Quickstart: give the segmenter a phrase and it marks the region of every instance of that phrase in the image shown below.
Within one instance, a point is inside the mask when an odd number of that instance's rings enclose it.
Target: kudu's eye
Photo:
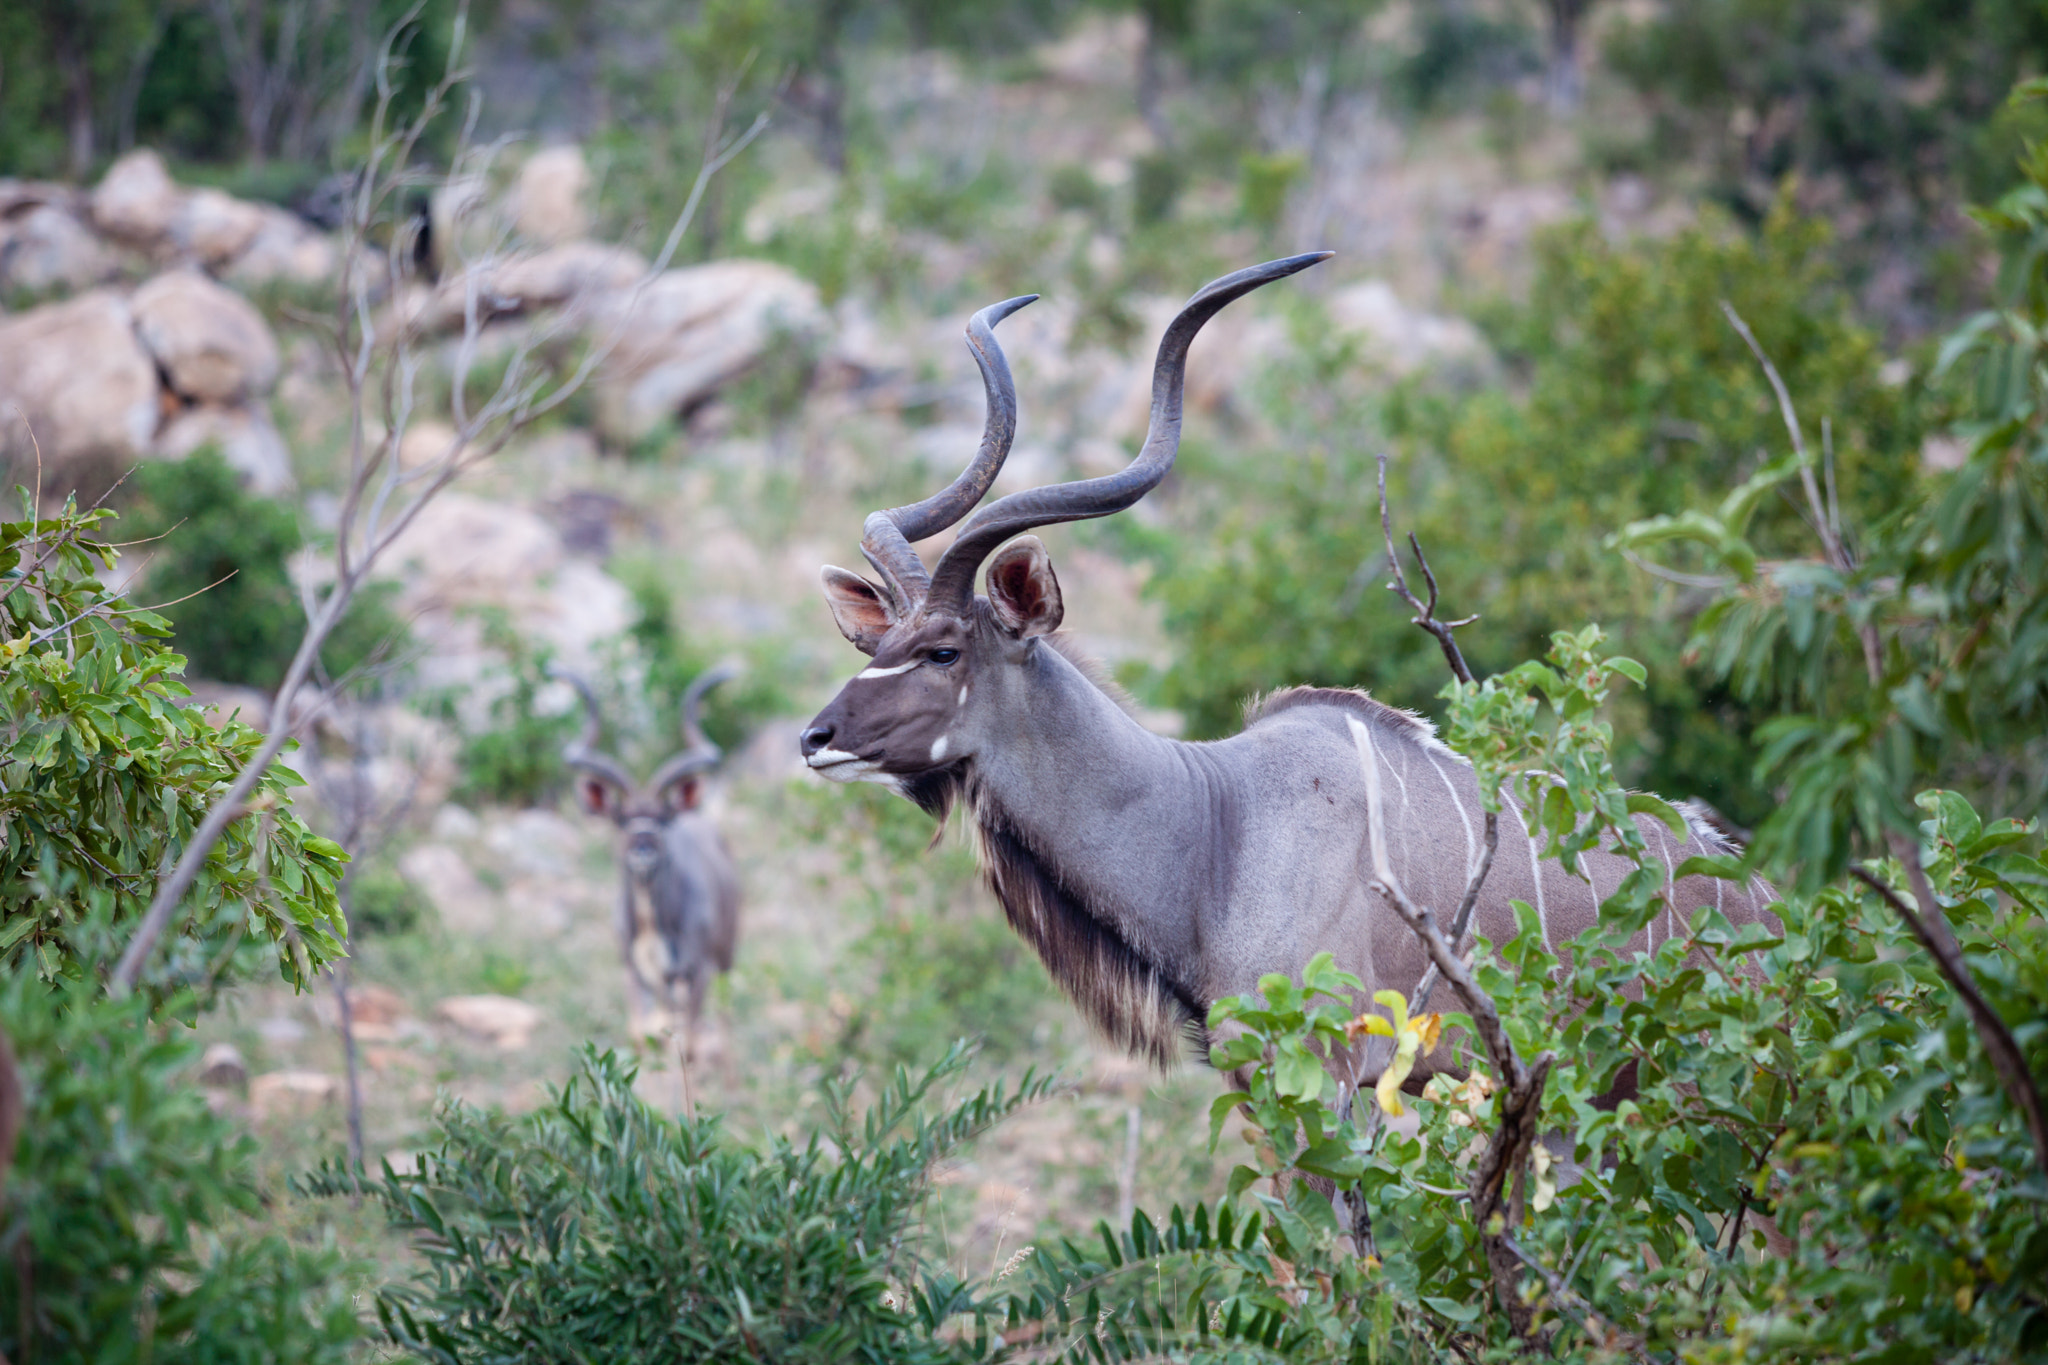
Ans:
[[[959,658],[960,653],[958,649],[949,647],[932,650],[928,656],[929,661],[940,666],[949,666]]]

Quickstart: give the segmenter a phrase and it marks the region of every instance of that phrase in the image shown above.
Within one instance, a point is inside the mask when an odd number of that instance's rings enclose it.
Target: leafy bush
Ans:
[[[349,902],[349,926],[352,938],[359,938],[366,933],[379,936],[407,933],[424,921],[429,908],[422,893],[392,867],[382,864],[352,866],[345,884]]]
[[[500,609],[483,613],[484,641],[507,658],[502,670],[506,685],[491,698],[484,723],[465,722],[452,693],[430,699],[429,706],[461,729],[457,757],[460,776],[451,796],[460,802],[538,805],[565,788],[569,774],[560,752],[577,729],[581,719],[574,710],[542,715],[536,708],[536,698],[550,684],[547,674],[551,651],[528,642]]]
[[[578,1072],[546,1108],[518,1120],[483,1114],[456,1103],[443,1112],[443,1138],[414,1174],[387,1173],[368,1189],[397,1227],[416,1236],[428,1266],[415,1280],[380,1291],[378,1312],[392,1343],[438,1362],[631,1358],[651,1362],[725,1360],[918,1362],[973,1359],[987,1343],[940,1339],[935,1329],[973,1299],[917,1252],[916,1222],[933,1166],[958,1147],[1051,1088],[1027,1076],[1014,1093],[988,1087],[933,1120],[917,1112],[932,1091],[962,1073],[971,1053],[960,1045],[917,1079],[900,1069],[862,1118],[849,1111],[845,1090],[832,1090],[830,1131],[800,1144],[774,1137],[762,1151],[732,1144],[715,1118],[668,1120],[633,1094],[634,1070],[612,1054],[587,1051]],[[330,1164],[304,1182],[311,1192],[335,1197],[359,1190],[356,1174]]]
[[[306,617],[288,567],[303,541],[295,514],[281,503],[244,491],[236,473],[210,448],[179,462],[147,461],[133,475],[137,500],[130,527],[134,539],[163,538],[140,551],[147,559],[146,588],[173,622],[176,642],[194,675],[271,690],[281,681],[306,627]],[[321,660],[330,676],[339,676],[402,640],[403,630],[388,608],[392,585],[379,585],[363,591],[328,640]]]
[[[0,1348],[10,1360],[150,1360],[195,1365],[236,1362],[312,1365],[353,1360],[362,1337],[336,1253],[302,1247],[243,1225],[260,1211],[253,1140],[213,1113],[189,1076],[199,1050],[182,1028],[164,1026],[146,996],[109,1000],[92,974],[48,987],[17,967],[0,986],[0,1015],[18,1056],[25,1103],[20,1142],[0,1223],[0,1244],[8,1247],[12,1273],[0,1277]],[[175,1016],[196,1008],[190,999],[161,1011]]]
[[[0,524],[0,966],[53,980],[77,975],[140,917],[169,858],[191,838],[213,799],[258,747],[259,735],[238,722],[214,730],[197,712],[180,709],[182,659],[164,643],[170,623],[105,590],[94,573],[113,565],[117,553],[98,537],[109,512],[74,510],[40,521],[30,516],[24,493],[23,519]],[[346,856],[337,845],[314,836],[290,808],[288,794],[300,779],[280,766],[264,777],[250,811],[231,822],[143,984],[158,999],[182,986],[209,989],[241,951],[275,954],[284,979],[302,986],[339,953],[345,931],[335,890]]]

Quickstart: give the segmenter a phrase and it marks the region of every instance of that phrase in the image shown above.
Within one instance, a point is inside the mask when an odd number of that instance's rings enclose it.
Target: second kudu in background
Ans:
[[[586,713],[583,731],[564,750],[564,759],[578,774],[578,796],[586,811],[609,819],[619,828],[622,884],[617,923],[635,1032],[646,1031],[658,1004],[678,1030],[686,1062],[693,1057],[696,1029],[713,976],[731,970],[736,946],[741,895],[738,872],[726,842],[702,805],[703,779],[723,755],[700,728],[699,713],[704,693],[738,673],[735,665],[720,665],[694,678],[683,695],[681,710],[685,747],[659,764],[645,783],[637,782],[619,758],[598,749],[602,716],[589,681],[562,669],[552,671],[578,691]]]

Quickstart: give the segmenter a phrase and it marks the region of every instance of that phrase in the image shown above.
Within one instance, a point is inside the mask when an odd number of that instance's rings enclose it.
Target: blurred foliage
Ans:
[[[0,1348],[9,1360],[114,1361],[146,1360],[194,1365],[320,1365],[356,1360],[365,1332],[355,1313],[341,1258],[333,1249],[302,1246],[252,1225],[263,1205],[255,1175],[256,1144],[236,1123],[212,1113],[204,1093],[190,1082],[199,1051],[185,1030],[160,1019],[192,1014],[199,1002],[187,996],[153,1011],[148,997],[107,998],[94,971],[62,982],[53,991],[17,968],[0,987],[0,1015],[19,1062],[25,1110],[0,1227],[12,1272],[0,1277]]]
[[[394,868],[386,864],[372,863],[352,866],[344,883],[348,902],[348,922],[352,941],[358,941],[364,935],[386,936],[407,933],[429,920],[431,908],[423,894]]]
[[[1999,114],[2013,81],[2048,66],[2048,11],[2032,0],[1889,0],[1869,6],[1834,0],[1699,0],[1632,15],[1614,30],[1606,60],[1653,111],[1644,166],[1703,170],[1711,193],[1747,217],[1765,216],[1784,177],[1798,175],[1803,198],[1843,227],[1845,243],[1863,267],[1904,277],[1880,282],[1888,295],[1880,306],[1918,332],[1941,320],[1928,309],[1953,308],[1972,283],[1945,264],[1943,244],[1966,232],[1952,209],[1957,200],[1994,194],[2005,182],[2023,131],[2048,128],[2040,116]]]
[[[1356,350],[1317,327],[1303,337],[1308,352],[1267,378],[1264,411],[1276,440],[1229,462],[1191,448],[1190,484],[1217,485],[1198,531],[1158,546],[1162,570],[1152,582],[1180,657],[1149,689],[1158,703],[1183,710],[1195,736],[1231,732],[1248,697],[1287,684],[1362,685],[1392,704],[1425,707],[1441,668],[1434,645],[1380,601],[1386,559],[1377,506],[1375,429],[1396,451],[1389,491],[1399,524],[1417,530],[1447,599],[1484,617],[1465,637],[1475,669],[1491,669],[1540,650],[1551,632],[1568,622],[1599,618],[1651,664],[1652,688],[1621,713],[1618,759],[1629,781],[1676,795],[1698,795],[1742,823],[1762,818],[1771,803],[1750,775],[1754,714],[1709,674],[1684,667],[1685,616],[1700,605],[1699,590],[1647,577],[1600,544],[1602,535],[1640,518],[1687,507],[1697,490],[1737,480],[1784,438],[1766,380],[1719,308],[1730,299],[1812,411],[1828,415],[1842,507],[1874,517],[1912,498],[1925,404],[1915,383],[1887,384],[1877,339],[1853,319],[1829,263],[1827,229],[1781,203],[1754,237],[1711,222],[1658,242],[1611,245],[1589,224],[1566,225],[1543,238],[1528,302],[1502,307],[1489,321],[1509,381],[1470,390],[1406,383],[1383,405],[1362,386]],[[1758,514],[1768,554],[1800,534],[1797,513],[1774,502]]]
[[[402,31],[395,106],[403,115],[417,112],[425,89],[445,69],[457,0],[373,0],[341,6],[287,6],[269,3],[190,4],[175,0],[31,0],[0,9],[0,51],[8,59],[0,90],[0,174],[85,178],[113,155],[144,145],[180,159],[261,163],[278,157],[301,168],[279,179],[255,176],[243,191],[306,189],[324,173],[324,162],[348,140],[372,92],[367,64],[386,34]],[[487,20],[495,6],[485,4],[475,17]]]
[[[480,612],[485,643],[505,657],[482,715],[460,705],[454,690],[427,699],[427,709],[459,730],[457,762],[461,776],[450,797],[460,802],[529,806],[547,803],[568,786],[569,771],[562,758],[563,745],[577,732],[582,719],[574,708],[544,713],[535,706],[538,696],[552,684],[546,673],[553,651],[532,641],[518,631],[501,607]]]
[[[576,1076],[541,1111],[515,1120],[455,1104],[443,1112],[440,1145],[420,1157],[417,1174],[386,1174],[368,1187],[397,1228],[413,1236],[427,1268],[379,1292],[377,1309],[391,1344],[433,1362],[631,1358],[651,1362],[759,1359],[796,1362],[931,1362],[978,1359],[987,1343],[936,1331],[966,1299],[961,1288],[918,1254],[917,1223],[933,1169],[961,1145],[1051,1089],[1027,1075],[1013,1093],[998,1084],[927,1118],[920,1106],[964,1070],[972,1052],[960,1045],[919,1077],[899,1069],[862,1116],[854,1115],[847,1087],[831,1089],[829,1129],[800,1142],[773,1136],[758,1150],[727,1139],[715,1117],[668,1119],[634,1094],[634,1069],[610,1053],[586,1052]],[[351,1197],[363,1188],[359,1174],[328,1164],[305,1182],[313,1193]]]
[[[2022,183],[1977,217],[2003,247],[2002,308],[1972,317],[1942,345],[1938,366],[1961,379],[1966,405],[1958,427],[1961,467],[1933,474],[1914,496],[1846,508],[1840,520],[1844,554],[1793,553],[1754,523],[1770,492],[1812,479],[1812,446],[1775,461],[1729,493],[1712,512],[1692,507],[1630,526],[1616,541],[1627,546],[1685,553],[1681,562],[1721,575],[1722,586],[1697,622],[1695,644],[1715,676],[1771,722],[1760,730],[1759,769],[1782,795],[1758,831],[1758,851],[1779,864],[1798,867],[1807,885],[1832,877],[1860,850],[1886,848],[1885,834],[1914,827],[1911,793],[1925,785],[1953,785],[2029,816],[2048,801],[2048,445],[2040,428],[2048,377],[2048,141],[2029,147]],[[1799,380],[1787,380],[1804,414],[1816,406]],[[2048,99],[2048,82],[2022,88],[2023,99]]]
[[[0,525],[0,771],[0,962],[14,973],[53,982],[76,976],[122,943],[153,897],[158,875],[201,822],[215,796],[259,747],[261,736],[236,720],[214,729],[198,711],[182,709],[181,659],[165,642],[170,623],[108,591],[95,575],[113,566],[117,553],[100,538],[105,510],[31,519],[23,491],[23,518]],[[185,988],[206,999],[241,956],[273,955],[285,980],[303,988],[319,968],[341,954],[345,930],[335,890],[347,857],[339,847],[310,833],[288,803],[299,777],[279,764],[260,782],[245,814],[231,822],[141,982],[152,1000]]]
[[[303,543],[296,512],[287,505],[243,490],[238,474],[209,447],[182,461],[146,461],[130,476],[135,498],[126,527],[133,540],[155,542],[135,547],[149,595],[172,622],[175,646],[185,655],[191,675],[273,691],[283,679],[305,630],[306,616],[289,565]],[[396,585],[384,583],[365,587],[329,637],[320,660],[326,675],[334,679],[403,650],[406,632],[389,607]]]

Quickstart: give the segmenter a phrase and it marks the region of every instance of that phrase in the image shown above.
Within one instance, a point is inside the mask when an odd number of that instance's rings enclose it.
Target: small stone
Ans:
[[[257,1075],[250,1083],[250,1102],[252,1113],[259,1119],[303,1116],[336,1101],[341,1094],[342,1084],[340,1078],[326,1073],[303,1070],[285,1070]]]
[[[249,1078],[246,1064],[239,1050],[230,1043],[218,1042],[208,1046],[203,1055],[199,1079],[203,1086],[218,1088],[234,1088],[246,1084]]]
[[[541,1010],[527,1003],[501,995],[485,994],[446,998],[437,1005],[436,1014],[465,1032],[489,1042],[506,1052],[525,1049],[542,1018]]]

